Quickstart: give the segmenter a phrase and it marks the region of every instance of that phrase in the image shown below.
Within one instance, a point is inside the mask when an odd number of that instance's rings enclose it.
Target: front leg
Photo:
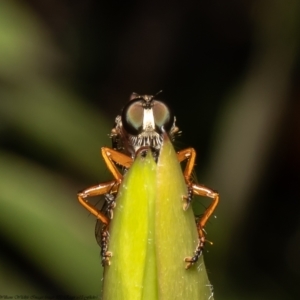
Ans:
[[[177,158],[179,162],[180,163],[186,160],[187,160],[187,162],[183,174],[187,185],[188,193],[187,195],[183,195],[182,197],[184,201],[183,208],[185,210],[187,210],[191,202],[193,197],[193,193],[191,177],[192,172],[195,164],[196,154],[195,150],[192,148],[188,148],[177,152]]]
[[[201,218],[197,221],[197,228],[199,240],[195,251],[194,252],[194,256],[185,258],[185,262],[187,262],[186,269],[187,269],[193,265],[199,258],[203,251],[204,246],[206,241],[204,231],[204,227],[209,218],[213,213],[217,206],[219,202],[219,195],[217,192],[203,186],[192,184],[192,188],[193,194],[195,194],[201,196],[205,196],[213,199],[211,203],[205,211]]]
[[[101,232],[101,240],[100,244],[101,250],[102,264],[103,268],[105,265],[110,265],[110,257],[112,257],[112,252],[108,250],[109,233],[108,226],[104,225],[102,225]],[[96,227],[97,229],[97,226]]]
[[[117,193],[119,185],[115,180],[109,182],[101,184],[88,188],[83,191],[78,193],[78,199],[81,205],[83,206],[92,214],[97,218],[97,225],[100,221],[102,226],[101,233],[101,240],[100,244],[101,248],[102,264],[110,264],[109,259],[112,255],[112,253],[108,251],[108,244],[109,234],[108,227],[109,229],[110,218],[105,213],[98,209],[86,199],[90,197],[102,195],[107,194],[109,195]]]
[[[109,264],[109,258],[113,255],[108,250],[109,230],[109,226],[110,220],[113,216],[113,210],[115,206],[115,196],[118,192],[119,186],[122,181],[123,176],[118,169],[116,165],[117,164],[126,168],[126,169],[130,168],[133,161],[132,158],[110,148],[103,147],[101,150],[103,158],[108,168],[114,176],[115,180],[88,188],[83,191],[78,193],[78,199],[81,205],[97,218],[97,224],[99,223],[100,221],[102,227],[100,236],[100,242],[97,240],[101,247],[102,264]],[[106,193],[107,210],[103,211],[98,209],[92,204],[88,202],[87,198],[95,196],[105,195]],[[97,225],[96,226],[97,231]]]
[[[183,173],[187,186],[188,190],[188,194],[183,196],[185,202],[182,209],[186,210],[188,208],[191,202],[194,195],[205,196],[213,199],[210,205],[205,211],[203,215],[197,222],[197,228],[199,240],[195,251],[193,257],[186,257],[185,260],[188,263],[186,267],[187,269],[195,263],[199,258],[202,253],[205,244],[205,240],[204,227],[206,223],[209,218],[213,213],[217,206],[219,201],[219,194],[216,192],[210,189],[200,185],[194,184],[191,179],[191,175],[195,164],[196,154],[195,150],[192,148],[187,148],[177,153],[177,158],[180,163],[185,160],[187,160],[187,164]]]
[[[129,169],[133,163],[133,159],[130,157],[122,153],[112,149],[110,148],[104,147],[100,149],[104,160],[108,168],[111,172],[116,180],[116,181],[121,182],[123,178],[123,176],[118,169],[116,165],[117,164],[121,166],[125,167],[125,169]]]
[[[103,157],[108,168],[111,172],[115,178],[115,180],[88,188],[78,194],[78,199],[81,205],[85,207],[90,213],[97,217],[103,224],[108,225],[108,219],[106,215],[102,212],[98,210],[95,206],[88,202],[86,198],[96,196],[107,194],[117,194],[119,186],[123,179],[123,175],[119,171],[116,165],[116,163],[126,168],[130,167],[132,163],[132,158],[109,148],[103,147],[101,150]],[[114,208],[113,206],[110,208]]]
[[[109,226],[109,218],[92,204],[88,202],[87,198],[89,197],[98,196],[110,193],[117,193],[119,185],[120,184],[116,181],[114,180],[109,182],[100,184],[86,189],[81,192],[80,191],[77,195],[78,199],[81,205],[87,209],[87,210],[104,224]]]

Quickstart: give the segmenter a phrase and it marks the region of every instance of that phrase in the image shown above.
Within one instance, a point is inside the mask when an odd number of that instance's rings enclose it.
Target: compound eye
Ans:
[[[140,100],[139,98],[137,101],[133,100],[128,103],[124,108],[122,114],[122,124],[124,128],[128,133],[132,135],[136,135],[140,133],[143,127],[143,119],[144,109]]]
[[[165,131],[169,131],[171,128],[173,124],[174,118],[169,109],[163,102],[155,100],[153,103],[153,108],[152,106],[154,118],[156,127],[161,131],[162,127],[163,127]]]

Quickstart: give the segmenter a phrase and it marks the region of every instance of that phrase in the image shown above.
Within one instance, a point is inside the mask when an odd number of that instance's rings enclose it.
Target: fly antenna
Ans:
[[[162,90],[158,91],[154,96],[155,97],[162,93],[164,91]]]

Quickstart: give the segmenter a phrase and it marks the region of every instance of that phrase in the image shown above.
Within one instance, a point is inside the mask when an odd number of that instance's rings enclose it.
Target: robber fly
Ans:
[[[133,93],[128,102],[123,109],[121,114],[116,117],[115,121],[115,125],[111,132],[112,148],[102,147],[101,152],[104,160],[114,179],[108,182],[99,184],[86,189],[78,194],[78,199],[81,205],[97,218],[96,231],[96,239],[101,247],[102,265],[109,265],[112,254],[108,249],[109,243],[109,226],[110,222],[113,217],[113,210],[116,205],[115,199],[123,179],[124,174],[131,166],[137,154],[143,151],[151,151],[154,158],[157,160],[163,141],[163,135],[167,134],[172,142],[180,130],[176,125],[176,120],[171,111],[165,103],[156,99],[156,96],[148,95],[140,95]],[[199,241],[193,255],[185,258],[188,268],[196,262],[200,256],[203,250],[205,242],[204,227],[207,221],[214,211],[219,201],[219,194],[211,189],[195,184],[192,180],[191,176],[195,163],[196,153],[193,148],[188,148],[177,152],[177,156],[179,163],[187,161],[183,174],[186,182],[188,191],[187,195],[183,196],[184,203],[183,210],[187,209],[192,201],[193,195],[198,195],[212,198],[212,202],[201,217],[196,220]],[[101,210],[97,209],[94,205],[88,202],[87,197],[104,195],[105,201]]]

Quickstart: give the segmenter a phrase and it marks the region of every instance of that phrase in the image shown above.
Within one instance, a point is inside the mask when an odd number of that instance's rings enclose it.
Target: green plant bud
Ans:
[[[103,300],[142,300],[207,299],[213,299],[211,288],[207,275],[202,256],[191,268],[185,269],[184,257],[193,255],[198,242],[198,237],[194,215],[191,207],[187,211],[183,210],[183,195],[187,195],[187,189],[181,168],[170,140],[165,136],[157,164],[153,158],[150,150],[145,157],[140,153],[125,176],[116,199],[116,207],[114,211],[114,217],[110,224],[109,250],[112,254],[110,266],[105,267],[103,282]]]

